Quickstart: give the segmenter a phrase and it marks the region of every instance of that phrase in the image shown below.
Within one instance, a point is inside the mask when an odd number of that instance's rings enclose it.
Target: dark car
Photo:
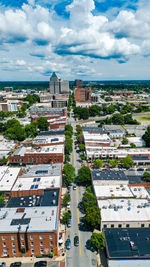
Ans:
[[[79,237],[76,235],[74,238],[74,244],[75,246],[79,246]]]
[[[72,217],[71,210],[68,210],[70,220]]]
[[[71,219],[69,219],[67,223],[67,227],[70,228],[71,226]]]
[[[22,263],[21,265],[21,262],[13,262],[15,263],[11,263],[10,267],[21,267]]]
[[[68,249],[68,251],[71,247],[71,241],[69,237],[66,241],[65,246],[66,244],[66,249]]]
[[[137,171],[144,171],[144,169],[142,168],[138,168]]]
[[[34,266],[35,267],[43,267],[47,266],[47,262],[45,261],[39,261],[35,263]]]

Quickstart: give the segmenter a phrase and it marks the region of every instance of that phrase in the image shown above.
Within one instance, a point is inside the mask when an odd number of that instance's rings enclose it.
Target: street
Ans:
[[[72,221],[71,228],[67,228],[67,234],[66,238],[70,237],[71,241],[71,249],[67,251],[66,260],[66,266],[69,267],[86,267],[97,266],[96,254],[90,250],[90,247],[88,247],[88,243],[92,233],[84,228],[84,224],[82,223],[84,215],[80,210],[78,207],[78,203],[80,207],[80,203],[84,192],[84,187],[78,185],[75,191],[72,186],[71,191],[71,203]],[[79,168],[80,168],[79,155],[76,151],[75,148],[75,144],[73,144],[73,151],[71,157],[71,164],[75,167],[76,173]],[[76,129],[76,123],[74,119],[73,118],[69,118],[69,122],[72,126],[74,130],[74,134],[73,136],[74,142],[76,139],[76,135],[75,137]],[[77,247],[74,246],[74,236],[78,234],[79,240],[79,246]]]

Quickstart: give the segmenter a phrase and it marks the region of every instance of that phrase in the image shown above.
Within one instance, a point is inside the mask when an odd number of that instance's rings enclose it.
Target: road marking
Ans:
[[[78,202],[78,189],[76,189],[76,194],[77,208],[77,213],[78,225],[78,229],[79,241],[79,245],[80,257],[81,255],[81,240],[80,236],[79,223],[80,223],[79,219],[79,215]]]

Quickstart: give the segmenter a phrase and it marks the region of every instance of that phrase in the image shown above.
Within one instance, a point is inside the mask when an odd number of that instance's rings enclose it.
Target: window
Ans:
[[[14,240],[14,236],[11,236],[11,240]]]
[[[24,246],[24,242],[21,242],[21,246]]]
[[[2,236],[2,240],[5,240],[5,236]]]
[[[53,238],[51,234],[49,237],[51,240]]]
[[[145,227],[145,224],[141,224],[141,227]]]
[[[43,236],[41,235],[40,234],[39,239],[43,239]]]
[[[30,240],[33,240],[33,235],[30,235]]]
[[[104,228],[107,228],[107,225],[104,225]]]
[[[150,223],[149,226],[150,228]]]
[[[131,226],[128,224],[126,224],[126,227],[129,228]]]
[[[111,224],[111,228],[114,228],[114,224]]]
[[[12,247],[15,247],[15,243],[13,241],[12,243]]]
[[[16,249],[12,249],[13,254],[15,255],[16,253]]]
[[[3,243],[3,247],[6,247],[6,243],[4,241]]]
[[[34,250],[35,249],[31,248],[31,254],[34,254]]]
[[[7,249],[3,249],[3,256],[7,256]]]
[[[24,240],[24,236],[22,234],[21,236],[21,240]]]
[[[50,253],[53,253],[53,248],[50,248]]]
[[[34,242],[30,242],[30,245],[33,246],[34,246]]]
[[[51,240],[50,245],[51,246],[53,246],[53,242]]]
[[[40,250],[41,255],[42,253],[43,255],[43,251],[44,251],[42,247]]]
[[[43,242],[40,242],[40,246],[43,246]]]
[[[120,228],[123,226],[120,224],[117,226]]]

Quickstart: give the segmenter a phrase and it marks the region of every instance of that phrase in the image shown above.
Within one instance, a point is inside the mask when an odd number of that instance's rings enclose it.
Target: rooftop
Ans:
[[[107,170],[98,171],[94,171],[92,172],[92,176],[93,180],[117,180],[121,181],[119,180],[127,181],[128,179],[124,172],[122,171],[117,171],[109,170],[105,169]]]
[[[30,108],[30,113],[36,112],[40,113],[44,112],[57,113],[58,112],[59,113],[63,111],[65,109],[63,108],[53,108],[46,106],[42,107],[36,106],[34,106]]]
[[[30,165],[24,169],[22,174],[21,176],[22,178],[29,177],[40,177],[38,176],[42,177],[45,176],[43,177],[50,176],[57,176],[61,175],[62,164],[58,163],[56,164],[40,165]]]
[[[44,154],[48,153],[52,154],[55,153],[53,154],[59,153],[63,153],[64,151],[64,145],[60,145],[54,146],[55,145],[51,146],[47,146],[37,147],[39,148],[35,147],[23,147],[19,148],[14,151],[13,155],[18,155],[22,157],[24,157],[25,154],[31,154],[35,153],[33,154],[46,153]]]
[[[0,169],[0,191],[11,191],[12,188],[19,174],[21,168],[16,168],[10,167],[6,166],[8,167],[1,166]]]
[[[55,135],[53,136],[39,136],[34,139],[33,142],[35,145],[42,144],[48,144],[46,145],[50,144],[64,142],[64,136]]]
[[[20,224],[20,232],[25,232],[28,226],[28,232],[43,232],[50,232],[56,230],[57,228],[58,207],[28,207],[26,208],[1,208],[0,211],[0,226],[1,224],[0,231],[1,233],[10,232],[10,233],[14,232],[18,232],[18,227]]]
[[[109,259],[122,258],[131,258],[135,259],[140,258],[150,258],[150,228],[124,228],[120,229],[105,229],[104,231],[106,243],[107,254]]]
[[[43,136],[56,135],[64,135],[64,131],[65,133],[64,129],[60,129],[62,130],[54,130],[42,132],[40,132],[38,136]]]
[[[101,220],[104,222],[139,222],[150,221],[150,204],[148,200],[146,199],[109,199],[105,200],[99,200],[98,203],[99,208],[101,208]]]
[[[99,133],[103,133],[105,131],[103,129],[99,127],[89,126],[83,126],[82,129],[84,132]]]
[[[42,206],[40,207],[47,206],[51,207],[56,206],[58,206],[59,190],[60,189],[48,189],[44,190],[43,195],[22,196],[24,197],[12,197],[8,202],[7,208],[24,207],[31,207]]]
[[[131,191],[128,185],[94,185],[94,189],[95,193],[97,199],[102,199],[116,197],[125,198],[134,197],[134,195]]]

